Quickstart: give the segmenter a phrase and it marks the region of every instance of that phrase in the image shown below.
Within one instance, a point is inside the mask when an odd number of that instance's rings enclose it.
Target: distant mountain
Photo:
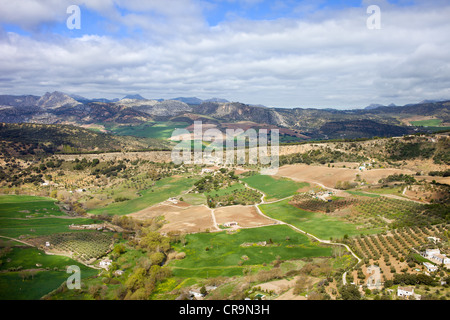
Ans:
[[[162,117],[171,117],[179,115],[184,113],[193,111],[192,107],[185,103],[180,101],[174,100],[166,100],[162,101],[150,100],[146,100],[139,103],[131,102],[127,105],[138,111],[143,112],[151,116]]]
[[[321,133],[332,139],[347,138],[353,139],[358,138],[384,137],[399,136],[414,133],[414,129],[410,128],[380,123],[372,120],[351,120],[347,121],[329,121],[320,128]]]
[[[212,98],[208,99],[202,101],[204,102],[213,102],[226,103],[230,102],[228,100],[220,98]]]
[[[5,107],[34,107],[40,98],[39,96],[27,95],[16,96],[14,95],[0,95],[0,106]]]
[[[179,97],[177,98],[169,99],[172,100],[179,101],[184,103],[194,105],[198,105],[202,103],[204,101],[196,97]]]
[[[68,95],[61,92],[56,91],[52,93],[46,92],[37,102],[37,106],[43,109],[56,109],[64,106],[68,106],[73,107],[77,105],[82,104],[81,103],[72,98]]]
[[[26,123],[16,124],[0,123],[0,140],[18,143],[36,145],[41,144],[46,151],[53,153],[59,151],[84,152],[89,151],[131,150],[154,148],[167,148],[168,143],[156,139],[140,138],[113,135],[94,131],[87,129],[69,125],[60,125],[32,124]]]
[[[117,98],[112,99],[100,98],[96,98],[90,99],[79,95],[71,94],[69,96],[79,102],[84,103],[95,102],[110,103],[119,101],[119,99]]]
[[[122,98],[122,100],[126,99],[139,100],[146,100],[145,98],[138,94],[133,94],[135,95],[126,95],[126,96]]]
[[[381,107],[385,106],[384,105],[378,104],[371,104],[363,109],[367,110],[371,110]]]
[[[101,102],[75,95],[71,96],[61,92],[56,91],[52,93],[46,93],[41,97],[30,95],[15,96],[9,95],[0,95],[0,122],[11,123],[69,124],[80,125],[102,123],[107,123],[135,125],[153,121],[168,121],[174,119],[185,119],[188,123],[201,119],[211,124],[243,122],[280,127],[286,129],[294,130],[312,139],[345,138],[400,135],[411,132],[411,126],[407,127],[402,120],[418,116],[428,116],[439,119],[444,123],[450,123],[450,101],[430,102],[412,105],[398,106],[391,104],[387,106],[373,104],[363,109],[340,110],[336,109],[292,108],[278,108],[250,105],[237,102],[229,102],[224,99],[214,98],[203,101],[198,98],[177,98],[173,100],[153,100],[145,99],[138,95],[129,95],[118,101],[95,99]]]
[[[224,103],[228,103],[229,101],[225,99],[213,97],[213,98],[203,100],[196,97],[177,97],[179,98],[169,99],[171,100],[180,101],[190,105],[199,105],[204,102],[213,102]]]

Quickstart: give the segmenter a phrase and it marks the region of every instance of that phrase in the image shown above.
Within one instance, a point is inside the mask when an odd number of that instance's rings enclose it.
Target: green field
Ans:
[[[0,265],[0,300],[36,300],[60,286],[71,275],[66,272],[68,266],[77,265],[80,269],[82,279],[96,275],[99,271],[87,267],[67,257],[52,255],[46,255],[44,252],[32,247],[28,248],[22,248],[12,247],[10,252],[9,252],[1,258],[5,262]],[[35,274],[29,274],[26,278],[22,278],[22,271],[10,271],[17,268],[24,270],[33,270]]]
[[[198,194],[193,193],[190,193],[182,195],[183,201],[189,204],[194,205],[201,205],[206,204],[206,198],[204,194],[202,193],[196,193]]]
[[[290,179],[286,178],[275,178],[271,176],[267,175],[255,175],[248,177],[240,179],[251,187],[259,190],[263,192],[266,196],[266,200],[271,200],[282,199],[294,195],[298,189],[309,186],[309,184],[304,182],[296,182]]]
[[[38,217],[53,216],[59,216],[63,215],[58,206],[55,205],[55,199],[43,197],[39,197],[19,195],[0,195],[0,218],[26,218],[26,216]]]
[[[171,197],[179,196],[182,192],[190,189],[195,181],[195,179],[191,178],[177,177],[179,178],[169,177],[157,181],[152,188],[140,192],[140,197],[127,201],[111,204],[105,207],[97,208],[87,211],[92,214],[101,214],[105,213],[117,215],[124,215],[139,211],[148,207],[164,201]]]
[[[348,193],[352,195],[361,196],[369,197],[373,197],[376,198],[381,196],[377,194],[372,194],[361,191],[345,191]]]
[[[49,235],[54,233],[65,232],[69,231],[69,224],[89,224],[94,223],[94,220],[86,218],[69,218],[54,204],[55,200],[51,198],[29,196],[17,195],[0,195],[0,236],[4,236],[14,238],[21,236],[36,236]],[[27,219],[26,216],[33,216]]]
[[[287,226],[279,225],[252,229],[243,229],[230,235],[225,232],[213,233],[201,233],[188,235],[186,246],[177,245],[175,249],[186,253],[186,258],[174,262],[169,265],[173,268],[174,275],[178,277],[204,277],[241,275],[244,268],[250,266],[257,269],[262,268],[264,263],[270,263],[278,258],[282,260],[299,259],[307,257],[331,256],[331,248],[324,247],[311,243],[308,237],[293,230]],[[268,245],[264,246],[252,245],[248,247],[241,247],[243,243],[254,243],[266,241]],[[269,245],[272,241],[273,245]],[[243,259],[246,255],[247,259]]]
[[[246,189],[245,185],[244,185],[240,183],[236,183],[228,187],[221,189],[215,190],[209,191],[211,192],[204,193],[205,196],[218,197],[226,195],[231,194],[236,191]]]
[[[342,238],[346,235],[351,236],[374,232],[373,230],[357,229],[357,225],[345,222],[337,218],[320,213],[315,213],[302,210],[289,204],[290,199],[288,199],[274,203],[261,205],[259,206],[262,212],[268,216],[285,222],[297,227],[302,230],[324,240],[328,240],[331,236],[333,239]]]
[[[401,186],[392,186],[394,187],[382,188],[376,188],[368,190],[366,191],[372,193],[381,195],[388,194],[394,195],[407,198],[407,197],[402,194],[403,188],[405,187]]]
[[[94,223],[94,220],[86,218],[67,219],[61,218],[41,218],[18,220],[20,219],[14,219],[0,218],[0,236],[4,236],[13,238],[17,238],[22,235],[31,237],[38,236],[48,235],[56,233],[66,232],[70,231],[69,225],[74,224],[90,224]],[[76,232],[82,232],[81,230]]]
[[[410,123],[415,126],[419,126],[434,127],[439,127],[442,123],[443,121],[440,119],[429,119],[429,120],[411,121]]]
[[[172,132],[178,128],[184,128],[190,125],[188,123],[180,122],[172,122],[149,122],[144,124],[131,126],[119,126],[109,127],[108,130],[111,130],[114,134],[148,138],[164,139],[168,139],[172,136]]]

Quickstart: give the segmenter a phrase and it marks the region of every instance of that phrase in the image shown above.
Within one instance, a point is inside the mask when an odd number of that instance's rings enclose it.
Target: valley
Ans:
[[[298,109],[287,110],[212,101],[191,105],[181,102],[124,99],[114,102],[78,101],[61,93],[53,93],[40,98],[23,99],[31,108],[25,119],[17,102],[0,111],[0,140],[0,299],[174,300],[179,299],[224,300],[260,299],[271,300],[292,300],[398,299],[397,288],[415,282],[416,292],[424,299],[448,299],[449,265],[426,255],[427,250],[439,250],[441,255],[449,255],[450,138],[447,130],[448,102],[421,105],[349,111]],[[172,163],[172,149],[178,139],[171,134],[176,129],[194,130],[194,121],[203,121],[204,129],[280,130],[279,167],[274,175],[261,175],[262,164]],[[70,264],[81,267],[82,284],[80,289],[67,289],[65,270]],[[244,152],[247,160],[254,150],[248,145]],[[2,96],[3,105],[12,100]],[[203,150],[210,144],[202,141]],[[426,130],[427,126],[443,130]]]

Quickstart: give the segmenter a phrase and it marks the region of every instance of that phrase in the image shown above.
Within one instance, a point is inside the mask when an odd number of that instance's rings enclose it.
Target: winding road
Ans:
[[[352,251],[348,245],[340,243],[332,242],[329,240],[324,240],[302,230],[295,226],[287,223],[283,221],[272,218],[266,215],[260,210],[259,205],[263,204],[267,204],[279,202],[294,197],[291,196],[281,199],[269,202],[267,202],[264,200],[266,196],[263,192],[257,189],[251,187],[244,183],[248,188],[252,189],[261,193],[262,195],[260,204],[255,204],[254,206],[260,215],[279,224],[287,225],[294,230],[303,234],[321,243],[331,245],[342,246],[346,248],[358,261],[355,265],[359,264],[362,260]],[[343,284],[346,285],[346,275],[349,270],[344,272],[343,277]],[[324,184],[320,186],[326,189],[336,190],[334,189],[325,187]]]

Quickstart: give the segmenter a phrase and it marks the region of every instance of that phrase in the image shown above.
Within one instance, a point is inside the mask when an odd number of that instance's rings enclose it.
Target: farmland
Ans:
[[[184,247],[176,246],[176,251],[186,252],[186,258],[175,262],[171,265],[175,276],[180,277],[197,277],[202,278],[208,276],[214,277],[221,276],[242,275],[243,268],[251,266],[257,269],[262,268],[264,263],[269,264],[278,257],[283,260],[298,259],[306,257],[327,256],[331,255],[331,248],[322,247],[316,244],[312,244],[307,237],[296,232],[286,226],[270,226],[256,229],[243,229],[230,234],[226,232],[193,234],[186,237],[187,242]],[[258,245],[258,243],[266,241],[267,245]]]
[[[100,214],[105,213],[116,215],[123,215],[133,213],[155,204],[159,203],[168,199],[168,198],[177,196],[184,191],[188,191],[192,186],[194,179],[181,177],[168,177],[155,182],[151,188],[140,192],[138,198],[117,203],[113,203],[107,206],[90,210],[89,213],[94,214]]]
[[[141,137],[146,138],[165,139],[169,139],[172,135],[173,131],[178,128],[184,128],[188,126],[188,123],[180,122],[164,122],[158,121],[160,122],[150,122],[139,125],[125,126],[127,125],[117,126],[110,126],[106,125],[105,127],[109,130],[118,135],[129,136]]]
[[[46,249],[53,253],[58,253],[64,255],[69,255],[78,260],[85,263],[91,263],[103,256],[112,249],[113,240],[111,235],[106,233],[94,231],[88,231],[84,232],[75,232],[57,233],[42,237],[33,238],[28,241],[37,247],[44,248],[47,242],[51,245]]]
[[[373,162],[364,169],[358,168],[364,164],[356,162],[315,163],[286,165],[280,168],[277,176],[258,175],[258,166],[180,165],[170,164],[155,154],[154,162],[141,158],[148,153],[116,153],[112,154],[68,155],[35,164],[19,178],[2,182],[1,190],[10,193],[0,197],[0,236],[12,238],[1,241],[2,253],[12,249],[0,258],[2,271],[0,284],[15,285],[13,281],[21,282],[19,288],[29,290],[33,300],[57,288],[48,299],[178,299],[191,289],[211,285],[218,288],[208,293],[205,299],[230,299],[257,298],[265,294],[267,299],[307,299],[307,297],[341,299],[343,275],[347,271],[347,282],[363,286],[359,290],[371,300],[377,294],[365,292],[370,265],[379,265],[382,271],[382,281],[388,281],[402,273],[421,274],[426,272],[422,265],[425,260],[418,252],[429,246],[428,235],[440,238],[442,252],[448,252],[448,187],[430,179],[445,178],[444,166],[433,166],[433,176],[422,169],[413,170],[410,163],[394,165],[386,162]],[[68,260],[96,267],[104,257],[112,260],[109,270],[86,269],[82,290],[69,290],[61,284],[67,277],[63,272]],[[48,276],[54,278],[32,295],[33,285]],[[45,183],[34,180],[28,184],[27,174],[39,174]],[[304,149],[320,155],[321,146],[305,145]],[[53,262],[40,263],[45,255],[42,249],[54,258]],[[14,170],[14,164],[6,164],[10,173]],[[342,150],[351,144],[337,143]]]
[[[296,182],[290,179],[282,178],[276,178],[271,176],[255,174],[251,176],[242,178],[242,180],[250,186],[250,187],[255,188],[263,192],[266,196],[266,201],[281,199],[294,195],[298,190],[309,186],[309,184],[307,183]]]
[[[336,217],[330,216],[320,213],[306,211],[295,207],[289,203],[289,199],[270,204],[264,204],[259,207],[263,213],[272,218],[280,220],[293,225],[306,232],[314,235],[322,239],[339,238],[343,238],[345,235],[350,236],[357,235],[363,233],[373,233],[379,231],[375,229],[358,228],[358,225],[349,223]]]
[[[383,282],[386,280],[392,280],[395,274],[402,272],[412,274],[421,274],[425,269],[422,263],[429,260],[423,258],[417,253],[420,247],[432,245],[427,237],[443,237],[448,230],[448,227],[444,225],[437,225],[435,226],[419,226],[399,228],[390,232],[386,232],[376,235],[359,236],[347,241],[354,249],[358,255],[364,259],[364,264],[352,272],[351,281],[360,284],[364,284],[367,278],[363,276],[365,270],[369,265],[374,264],[378,265],[382,271]]]
[[[17,299],[22,300],[23,299],[32,300],[40,298],[49,292],[59,287],[67,278],[66,267],[75,265],[80,267],[81,275],[82,279],[95,275],[98,271],[85,266],[74,260],[67,257],[46,254],[42,251],[32,247],[3,247],[0,245],[2,252],[1,260],[5,262],[0,265],[0,300],[9,299],[15,300]]]
[[[0,270],[4,270],[0,274],[0,299],[38,299],[49,292],[59,287],[61,283],[67,279],[66,267],[70,265],[76,265],[81,268],[82,278],[91,277],[99,272],[78,262],[91,262],[102,256],[108,251],[112,241],[111,235],[97,232],[71,231],[68,225],[77,224],[89,224],[96,221],[88,218],[70,218],[63,213],[51,198],[16,195],[0,196],[1,207],[0,228]],[[4,237],[18,239],[30,245],[25,247],[22,243],[3,240]],[[67,256],[50,255],[46,253],[56,253]],[[46,242],[51,242],[50,248],[46,246]],[[8,287],[13,289],[6,291]]]
[[[63,215],[59,208],[54,204],[54,199],[43,197],[24,196],[10,195],[0,196],[0,218],[26,218],[27,216],[36,218],[39,217],[44,217],[59,216]]]

